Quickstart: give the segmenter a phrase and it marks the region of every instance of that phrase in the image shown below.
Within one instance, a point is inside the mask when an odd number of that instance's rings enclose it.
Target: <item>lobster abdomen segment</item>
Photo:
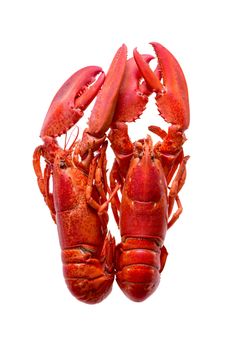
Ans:
[[[83,245],[73,249],[66,249],[62,251],[63,273],[67,286],[71,293],[79,300],[89,304],[94,304],[100,302],[108,296],[112,289],[112,285],[114,280],[114,270],[113,259],[115,248],[115,241],[110,234],[105,239],[104,245],[101,253],[97,255],[91,251],[93,247]]]
[[[155,291],[160,281],[160,273],[166,260],[165,251],[159,248],[157,244],[153,240],[134,238],[128,238],[125,242],[118,245],[116,253],[116,264],[117,274],[116,276],[117,282],[124,293],[133,301],[143,301]]]

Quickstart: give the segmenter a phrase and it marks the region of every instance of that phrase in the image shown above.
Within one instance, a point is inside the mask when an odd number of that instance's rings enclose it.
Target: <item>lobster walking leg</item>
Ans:
[[[102,199],[106,202],[107,202],[106,192],[109,191],[106,174],[106,156],[107,142],[106,142],[101,149],[100,159],[99,159],[95,173],[95,184],[98,191]]]
[[[50,192],[49,189],[49,185],[51,174],[51,168],[47,163],[44,170],[44,172],[43,173],[40,165],[40,161],[42,154],[41,150],[41,146],[38,146],[35,150],[33,156],[33,164],[34,168],[37,178],[38,186],[42,195],[43,195],[45,202],[47,205],[50,211],[53,220],[56,222],[54,204],[53,200],[53,196]]]
[[[105,155],[107,143],[105,143],[101,150],[101,154],[98,160],[96,156],[92,161],[90,167],[89,172],[86,189],[86,201],[92,208],[96,210],[100,218],[103,230],[106,235],[107,230],[108,216],[107,211],[108,205],[116,194],[120,186],[116,186],[109,196],[109,199],[106,198],[107,186],[105,176],[102,177],[101,174],[105,174],[106,171],[105,166],[103,169],[103,156]],[[92,193],[94,188],[96,188],[100,197],[100,203],[93,198]],[[95,187],[93,184],[95,178]]]
[[[183,208],[180,200],[178,195],[177,195],[175,200],[176,200],[177,205],[177,209],[174,214],[173,214],[171,219],[169,220],[168,225],[168,229],[177,221],[181,214],[183,210]]]
[[[183,186],[185,182],[186,174],[186,163],[189,158],[187,155],[182,161],[180,165],[179,169],[171,185],[171,188],[169,192],[168,203],[169,207],[168,208],[168,213],[169,217],[171,215],[174,204],[174,202],[179,192]]]
[[[120,186],[118,187],[123,188],[123,180],[121,176],[120,177],[119,165],[116,160],[115,160],[112,168],[110,174],[110,188],[113,190],[116,186]],[[116,222],[118,227],[119,227],[119,218],[120,202],[119,197],[117,192],[115,197],[114,195],[112,202],[111,200],[111,203],[112,211]]]
[[[172,183],[168,198],[168,212],[169,218],[172,213],[172,212],[175,200],[177,204],[177,209],[171,218],[168,223],[168,228],[169,228],[177,221],[183,210],[178,194],[185,182],[186,174],[186,165],[187,161],[189,158],[189,156],[185,156],[187,157],[184,157],[181,163],[178,171]]]

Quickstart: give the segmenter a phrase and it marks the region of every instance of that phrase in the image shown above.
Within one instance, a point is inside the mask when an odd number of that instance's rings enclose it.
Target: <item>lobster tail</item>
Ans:
[[[125,242],[118,245],[116,255],[116,267],[117,271],[116,278],[118,284],[126,296],[130,298],[131,300],[139,302],[144,300],[152,294],[158,286],[160,281],[160,273],[164,266],[166,259],[165,248],[160,248],[153,240],[137,238],[128,238]]]
[[[64,277],[68,288],[73,296],[79,300],[86,303],[92,304],[100,302],[108,296],[111,291],[114,278],[114,275],[109,273],[103,269],[101,265],[97,259],[90,259],[84,262],[84,261],[77,259],[73,262],[68,262],[64,264],[63,269]]]
[[[114,272],[113,261],[115,246],[115,241],[111,235],[107,235],[104,244],[102,251],[99,257],[92,253],[93,247],[83,245],[74,249],[66,249],[62,251],[63,271],[64,277],[68,288],[73,295],[79,300],[86,303],[91,304],[99,303],[108,296],[111,291],[114,278]]]

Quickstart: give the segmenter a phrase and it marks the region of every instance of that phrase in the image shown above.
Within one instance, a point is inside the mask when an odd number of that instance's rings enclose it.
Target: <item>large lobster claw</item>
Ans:
[[[115,55],[106,76],[106,78],[101,90],[98,95],[88,123],[89,130],[88,131],[89,133],[98,137],[102,137],[112,122],[112,120],[115,110],[124,74],[126,67],[127,52],[127,48],[124,43],[118,50]]]
[[[124,76],[122,83],[120,88],[119,93],[118,101],[116,107],[113,122],[130,122],[134,121],[140,117],[144,110],[148,101],[148,97],[152,92],[146,84],[139,84],[142,76],[133,57],[127,60]],[[142,55],[144,61],[148,63],[154,58],[150,55]]]
[[[58,91],[53,99],[46,116],[42,127],[40,136],[42,137],[47,136],[56,137],[67,132],[83,115],[83,112],[91,102],[95,98],[103,83],[105,78],[101,68],[96,66],[88,66],[76,72],[66,81]],[[93,84],[95,77],[100,73],[101,73],[97,81]]]
[[[80,151],[81,156],[84,156],[87,151],[90,144],[93,150],[101,144],[105,138],[105,133],[111,125],[117,103],[120,89],[124,75],[125,70],[126,66],[127,52],[127,48],[124,43],[118,50],[115,55],[113,59],[109,69],[107,73],[105,81],[100,91],[97,96],[95,104],[88,122],[88,128],[84,130],[83,136],[81,144]]]
[[[179,126],[183,130],[188,128],[190,119],[189,112],[188,90],[185,78],[182,69],[174,56],[164,47],[160,43],[151,43],[156,53],[163,81],[163,85],[151,69],[146,61],[144,59],[142,54],[141,56],[135,48],[134,53],[134,58],[143,77],[150,88],[157,93],[156,99],[159,112],[166,122]]]
[[[127,49],[124,44],[117,50],[105,79],[105,75],[100,67],[95,66],[91,66],[81,69],[72,75],[62,86],[56,94],[49,108],[43,124],[40,136],[43,138],[46,136],[56,137],[66,133],[72,126],[76,124],[83,115],[84,111],[97,95],[95,104],[88,122],[88,127],[85,131],[82,143],[82,153],[87,149],[87,145],[92,143],[90,139],[95,138],[100,139],[104,137],[105,133],[111,124],[116,105],[119,91],[123,77],[125,69]],[[100,74],[97,80],[94,79]],[[98,145],[98,140],[94,140]]]

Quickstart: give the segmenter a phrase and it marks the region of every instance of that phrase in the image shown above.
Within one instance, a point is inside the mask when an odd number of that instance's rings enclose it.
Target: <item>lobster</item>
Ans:
[[[124,44],[116,53],[106,76],[100,67],[94,66],[88,66],[76,72],[64,83],[55,96],[46,115],[40,135],[44,143],[36,148],[33,155],[33,164],[39,188],[57,226],[62,253],[63,273],[68,288],[75,297],[84,302],[92,304],[102,301],[110,292],[114,278],[114,262],[115,240],[107,230],[108,216],[107,211],[108,205],[117,190],[118,186],[110,193],[106,176],[106,150],[107,146],[106,133],[111,123],[117,99],[125,68],[127,51]],[[85,110],[96,96],[96,101],[87,125],[80,140],[76,137],[70,147],[60,148],[57,138],[72,128],[80,119],[83,115]],[[42,167],[41,157],[45,160],[44,170]]]
[[[73,295],[81,301],[92,304],[102,301],[111,291],[115,273],[118,285],[127,296],[134,301],[142,301],[152,294],[159,284],[160,275],[165,265],[167,253],[164,243],[166,231],[175,223],[182,211],[179,193],[185,181],[187,156],[185,158],[182,146],[186,139],[184,132],[189,126],[189,108],[187,87],[183,73],[178,63],[172,54],[160,44],[152,43],[158,59],[158,66],[153,73],[148,63],[154,58],[150,55],[140,55],[135,48],[133,58],[127,59],[127,49],[124,44],[117,52],[112,62],[106,77],[100,67],[92,66],[79,70],[66,81],[55,96],[45,118],[40,135],[44,143],[35,149],[33,157],[33,164],[39,188],[57,226],[62,253],[63,272],[67,286]],[[129,137],[127,123],[134,121],[142,114],[151,93],[156,93],[156,99],[159,112],[165,121],[171,124],[167,132],[156,126],[150,126],[149,130],[163,139],[154,145],[151,136],[132,142]],[[94,98],[96,99],[88,124],[81,138],[76,137],[71,146],[62,148],[58,144],[57,138],[71,129],[80,119]],[[116,246],[114,237],[107,231],[109,202],[111,203],[114,216],[121,232],[122,242]],[[110,173],[110,186],[108,185],[106,152],[108,141],[107,136],[115,155],[115,160]],[[41,165],[41,157],[45,160],[44,170]],[[178,209],[172,215],[175,202]],[[119,188],[122,194],[120,199],[118,193]]]
[[[155,71],[151,70],[149,63],[153,57],[149,55],[140,55],[136,48],[134,52],[134,57],[127,61],[125,73],[120,89],[117,103],[109,137],[116,158],[110,176],[110,182],[112,190],[118,183],[122,189],[122,197],[120,202],[118,195],[112,200],[112,208],[117,223],[120,229],[122,241],[116,248],[116,280],[125,295],[134,301],[143,301],[155,291],[160,281],[160,275],[165,265],[168,253],[164,245],[166,231],[176,222],[182,211],[182,206],[179,197],[179,192],[184,184],[186,176],[186,164],[189,156],[185,157],[182,146],[186,139],[184,132],[189,127],[189,103],[187,86],[184,75],[179,64],[173,55],[159,43],[151,43],[158,59],[158,65]],[[171,124],[167,132],[157,126],[150,126],[148,130],[162,138],[154,146],[151,136],[133,143],[129,137],[127,123],[134,121],[144,112],[150,93],[155,93],[156,102],[159,113],[165,121]],[[178,208],[173,212],[175,201]],[[142,77],[144,81],[140,83]]]

